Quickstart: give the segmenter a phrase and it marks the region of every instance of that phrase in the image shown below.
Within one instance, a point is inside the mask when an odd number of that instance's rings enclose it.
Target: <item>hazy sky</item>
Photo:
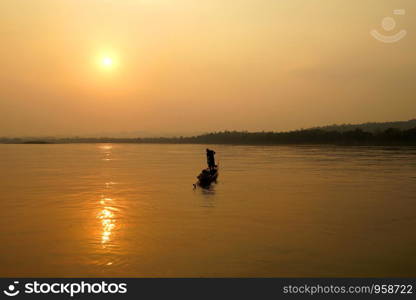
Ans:
[[[221,130],[284,130],[336,123],[350,123],[374,121],[406,120],[416,117],[416,1],[411,0],[178,0],[0,0],[0,136],[43,135],[85,135],[104,132],[141,131],[153,133],[185,133]],[[407,36],[396,43],[383,43],[370,36],[371,29],[377,29],[381,34],[392,35],[407,29]],[[389,32],[379,24],[386,15],[394,18],[397,26]],[[393,15],[393,9],[406,9],[406,15]]]

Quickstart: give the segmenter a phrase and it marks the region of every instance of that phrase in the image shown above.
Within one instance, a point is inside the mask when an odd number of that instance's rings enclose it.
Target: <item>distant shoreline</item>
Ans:
[[[80,143],[124,143],[147,144],[214,144],[237,145],[329,145],[374,146],[416,146],[416,118],[406,121],[334,125],[283,132],[265,131],[258,132],[236,131],[225,131],[209,133],[192,136],[160,137],[125,138],[115,137],[66,137],[62,138],[54,137],[18,137],[12,138],[0,137],[0,144],[57,144]]]
[[[416,146],[416,127],[404,130],[395,128],[389,128],[382,131],[371,132],[363,130],[359,128],[352,130],[341,131],[337,130],[326,130],[321,128],[300,130],[287,132],[250,132],[228,131],[219,132],[187,137],[179,137],[131,138],[112,138],[108,137],[96,138],[0,138],[0,144],[58,144],[81,143],[123,143],[146,144],[214,144],[237,145],[330,145],[373,146]]]

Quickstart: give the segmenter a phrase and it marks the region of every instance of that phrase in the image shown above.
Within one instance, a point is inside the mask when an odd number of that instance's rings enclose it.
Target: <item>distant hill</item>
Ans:
[[[416,119],[399,122],[368,123],[353,125],[348,124],[327,126],[284,132],[270,132],[224,131],[185,137],[148,137],[126,138],[108,137],[97,138],[93,137],[89,138],[44,138],[40,139],[16,138],[0,138],[0,143],[28,144],[63,143],[149,143],[172,144],[223,144],[256,145],[313,144],[361,145],[411,145],[416,146]]]
[[[359,124],[349,124],[335,125],[337,124],[327,126],[317,127],[311,129],[319,129],[327,131],[333,131],[344,132],[353,130],[358,129],[368,132],[375,133],[387,130],[387,129],[392,128],[403,130],[411,129],[416,127],[416,119],[412,119],[407,121],[383,122],[371,122]]]

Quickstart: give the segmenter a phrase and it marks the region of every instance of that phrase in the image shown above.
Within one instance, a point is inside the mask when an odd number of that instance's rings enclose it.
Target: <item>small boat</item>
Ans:
[[[200,174],[197,177],[198,180],[196,184],[194,184],[194,188],[198,185],[201,187],[205,188],[209,188],[211,184],[211,183],[216,182],[218,175],[218,166],[215,162],[215,151],[211,150],[207,148],[206,151],[208,168],[202,170]]]
[[[201,172],[197,177],[198,181],[198,185],[202,187],[208,187],[212,184],[210,183],[216,182],[218,175],[218,166],[217,166],[211,169],[207,168],[201,171]]]

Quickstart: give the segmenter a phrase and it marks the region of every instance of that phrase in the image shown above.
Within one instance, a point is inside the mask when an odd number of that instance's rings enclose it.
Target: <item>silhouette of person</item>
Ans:
[[[207,148],[206,150],[207,160],[208,167],[211,171],[216,167],[215,163],[215,159],[214,154],[215,156],[215,151],[211,150]]]

